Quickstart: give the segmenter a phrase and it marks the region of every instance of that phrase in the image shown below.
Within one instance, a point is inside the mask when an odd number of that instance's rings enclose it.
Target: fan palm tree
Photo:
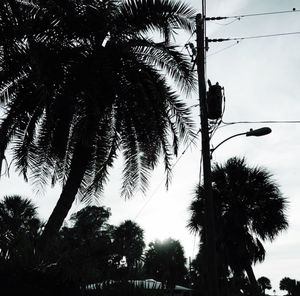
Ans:
[[[256,279],[252,269],[252,264],[263,261],[265,256],[265,250],[262,243],[268,240],[273,241],[278,234],[287,228],[288,224],[285,212],[287,203],[280,191],[278,186],[268,171],[259,167],[249,167],[244,159],[234,157],[228,160],[224,165],[216,164],[212,170],[212,180],[213,194],[215,201],[216,239],[217,243],[218,258],[225,266],[229,267],[233,274],[245,271],[252,286],[252,291],[254,294],[258,291]],[[204,190],[202,186],[198,186],[196,192],[196,196],[190,207],[191,213],[191,217],[188,227],[194,231],[200,231],[203,243],[205,244],[204,235],[205,231],[204,224]]]
[[[162,0],[130,0],[126,1],[98,0],[63,0],[35,1],[35,6],[25,5],[21,1],[7,0],[0,3],[1,56],[0,63],[2,81],[0,89],[10,87],[6,112],[0,127],[0,154],[3,161],[9,143],[13,153],[14,163],[25,179],[31,178],[36,186],[60,181],[63,185],[62,192],[42,234],[41,249],[45,247],[59,230],[78,192],[87,200],[97,193],[101,193],[108,176],[108,172],[119,152],[123,152],[124,160],[122,195],[129,198],[137,189],[146,190],[149,173],[155,166],[162,154],[168,181],[170,176],[172,155],[177,153],[179,141],[194,138],[189,110],[178,96],[176,90],[190,91],[195,84],[189,61],[170,43],[173,35],[177,29],[193,30],[194,12],[189,6],[178,1]],[[163,38],[158,42],[148,36],[157,31]],[[176,84],[169,84],[171,78]]]
[[[15,195],[10,196],[5,196],[0,203],[0,257],[2,260],[12,262],[27,263],[31,264],[30,260],[33,259],[34,253],[34,246],[39,234],[41,226],[41,222],[38,217],[36,208],[29,199],[22,198],[21,196]]]
[[[144,236],[144,232],[142,228],[136,223],[130,220],[126,220],[115,228],[112,234],[113,243],[114,247],[114,250],[121,260],[124,255],[126,259],[127,266],[130,272],[136,266],[138,261],[141,260],[142,255],[145,247]]]
[[[174,289],[176,284],[183,284],[185,277],[187,274],[187,270],[185,265],[186,259],[184,256],[184,250],[180,242],[171,238],[169,238],[163,241],[157,240],[150,243],[148,248],[145,253],[144,270],[146,275],[154,279],[162,282],[163,288],[169,288],[171,291],[170,295],[174,295]]]

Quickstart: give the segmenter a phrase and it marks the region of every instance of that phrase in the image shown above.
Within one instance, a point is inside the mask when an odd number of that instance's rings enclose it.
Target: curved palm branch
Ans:
[[[195,10],[183,2],[166,0],[144,0],[140,1],[134,0],[123,1],[120,7],[120,12],[116,18],[116,22],[121,26],[123,32],[145,33],[151,30],[157,30],[163,35],[166,40],[170,40],[170,35],[177,29],[184,29],[190,31],[192,31],[194,27]]]

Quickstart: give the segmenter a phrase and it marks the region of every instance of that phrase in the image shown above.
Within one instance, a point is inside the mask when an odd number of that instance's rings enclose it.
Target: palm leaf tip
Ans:
[[[177,29],[182,29],[190,31],[193,31],[195,24],[194,20],[195,20],[196,11],[189,5],[180,1],[160,0],[129,0],[123,2],[120,8],[122,16],[123,16],[125,21],[133,28],[137,31],[158,30],[164,35],[166,40],[169,40],[172,33]]]

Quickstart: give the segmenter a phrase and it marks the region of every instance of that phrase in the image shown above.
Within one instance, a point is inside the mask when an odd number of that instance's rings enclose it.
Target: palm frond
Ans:
[[[46,111],[44,112],[40,119],[39,123],[36,137],[35,142],[36,147],[32,156],[33,158],[31,161],[32,166],[31,167],[31,175],[30,175],[36,193],[43,193],[50,180],[52,175],[52,171],[55,166],[55,162],[52,154],[51,153],[51,144],[52,132],[49,128],[49,123]]]
[[[36,1],[30,0],[17,0],[15,1],[21,4],[32,8],[39,8],[39,6],[34,2]]]
[[[126,130],[121,134],[122,146],[122,151],[124,156],[125,162],[123,172],[123,181],[121,195],[127,198],[133,196],[139,184],[142,192],[145,192],[148,184],[148,168],[143,166],[144,163],[141,161],[143,152],[140,149],[139,142],[137,141],[135,128],[128,122],[126,126]]]
[[[184,102],[181,101],[175,94],[171,93],[167,96],[166,97],[170,114],[169,117],[174,118],[173,124],[177,127],[178,132],[179,136],[185,143],[189,142],[193,142],[196,138],[196,134],[194,130],[194,122],[191,118],[191,112]]]
[[[120,137],[117,131],[115,130],[113,135],[109,132],[103,136],[103,130],[100,129],[102,136],[98,140],[97,146],[95,152],[95,163],[93,169],[91,181],[86,187],[81,189],[82,193],[82,198],[81,200],[89,202],[93,196],[97,196],[103,192],[104,185],[108,180],[108,171],[112,166],[114,161],[117,156],[117,152],[119,148],[120,142]]]
[[[179,1],[161,0],[129,0],[122,2],[120,9],[120,13],[119,15],[120,19],[116,18],[117,28],[126,32],[131,31],[136,33],[140,32],[145,33],[151,30],[157,30],[161,32],[168,41],[171,33],[178,29],[184,29],[192,32],[194,25],[195,11],[188,5]]]
[[[174,81],[178,87],[188,93],[193,90],[195,90],[195,76],[192,70],[192,66],[188,58],[183,54],[177,51],[175,46],[168,46],[164,43],[156,43],[150,40],[142,39],[131,39],[129,43],[130,49],[136,57],[147,65],[151,65],[158,68],[157,69],[165,71]],[[125,44],[125,50],[127,45]]]

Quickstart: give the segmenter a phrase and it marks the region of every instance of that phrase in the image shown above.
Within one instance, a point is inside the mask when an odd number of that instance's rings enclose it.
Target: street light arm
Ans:
[[[220,145],[221,145],[225,142],[235,137],[243,135],[245,135],[249,132],[245,132],[237,134],[236,134],[227,138],[218,144],[217,146],[210,150],[212,154]]]
[[[210,150],[211,154],[221,145],[225,142],[235,137],[243,135],[250,136],[255,136],[257,137],[266,135],[272,132],[272,130],[268,127],[262,127],[264,128],[254,129],[256,130],[251,129],[247,132],[239,133],[229,137],[224,140],[218,144],[215,148],[211,149]]]

